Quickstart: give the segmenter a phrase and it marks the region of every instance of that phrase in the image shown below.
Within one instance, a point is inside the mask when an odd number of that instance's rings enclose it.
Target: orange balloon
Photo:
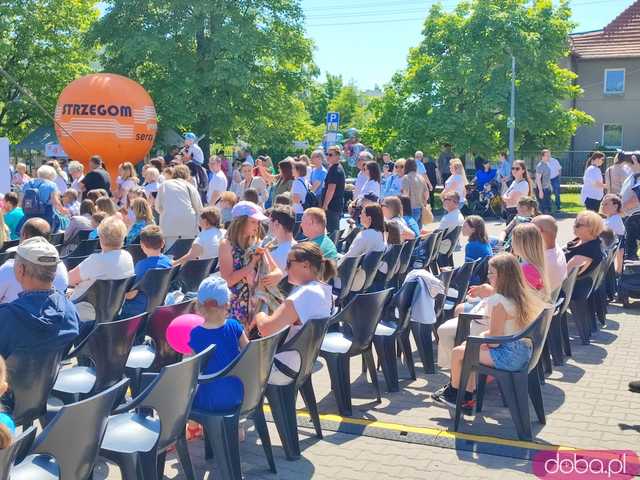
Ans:
[[[117,169],[118,165],[124,162],[139,162],[149,153],[154,142],[157,130],[157,117],[152,99],[142,86],[130,79],[116,74],[99,73],[85,76],[78,79],[66,86],[59,97],[55,112],[56,133],[61,144],[70,159],[81,161],[87,167],[91,155],[100,155],[114,181],[118,174]]]

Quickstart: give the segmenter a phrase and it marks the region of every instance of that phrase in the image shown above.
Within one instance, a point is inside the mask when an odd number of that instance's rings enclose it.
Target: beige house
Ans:
[[[591,151],[596,143],[605,148],[632,150],[640,149],[640,0],[637,0],[602,30],[571,34],[572,51],[569,61],[569,68],[578,75],[577,82],[584,90],[584,95],[574,101],[575,107],[591,115],[595,120],[594,124],[578,129],[572,141],[571,151]]]

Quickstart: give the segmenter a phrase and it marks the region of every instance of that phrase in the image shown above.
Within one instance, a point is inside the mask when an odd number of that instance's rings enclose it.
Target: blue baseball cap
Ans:
[[[198,289],[197,300],[199,304],[204,304],[208,301],[214,301],[218,306],[222,306],[228,304],[231,298],[231,293],[225,280],[218,276],[209,276],[202,281]]]
[[[196,141],[197,139],[196,135],[194,133],[190,132],[184,134],[184,139],[187,140],[191,140]]]

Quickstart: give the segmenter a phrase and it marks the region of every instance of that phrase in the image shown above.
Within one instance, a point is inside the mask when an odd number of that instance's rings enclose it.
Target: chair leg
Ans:
[[[415,364],[414,362],[409,335],[409,330],[407,329],[402,335],[399,339],[399,344],[405,359],[406,366],[409,371],[410,377],[412,380],[416,380]]]
[[[529,374],[528,381],[529,395],[533,405],[539,421],[542,424],[546,424],[546,421],[543,403],[541,386],[537,379],[535,375]]]
[[[571,357],[572,354],[569,335],[568,330],[568,315],[566,311],[562,317],[561,327],[562,335],[562,342],[564,353],[567,356]]]
[[[264,415],[263,408],[263,401],[261,401],[255,409],[253,414],[254,424],[259,435],[271,472],[275,474],[277,472],[273,456],[273,452],[268,429]],[[297,430],[296,432],[296,439],[297,437]]]
[[[542,365],[543,369],[543,376],[552,373],[553,369],[549,345],[549,339],[547,338],[541,354],[540,361]]]
[[[122,479],[125,480],[136,480],[139,478],[138,471],[138,457],[136,453],[130,454],[121,454],[106,455],[101,450],[101,455],[103,455],[110,460],[117,464],[120,470]]]
[[[235,414],[223,416],[208,416],[204,419],[202,424],[206,434],[207,442],[218,466],[220,478],[235,480],[242,480],[240,463],[238,430],[239,428],[239,416]]]
[[[370,346],[368,350],[363,353],[371,378],[373,384],[377,394],[377,401],[381,403],[381,394],[375,366],[375,361],[373,356],[373,352],[371,346]]]
[[[496,377],[496,381],[500,384],[501,389],[500,390],[503,397],[503,401],[510,412],[518,437],[522,439],[524,435],[521,411],[516,390],[516,387],[513,374],[507,374]]]
[[[160,479],[164,478],[164,472],[166,460],[166,451],[165,451],[158,454],[157,459],[157,468],[158,476]],[[176,444],[176,450],[177,448],[177,442]]]
[[[315,394],[312,382],[312,377],[310,374],[307,381],[300,386],[300,393],[308,410],[316,432],[316,436],[321,439],[323,438],[319,415]]]
[[[564,363],[564,356],[562,344],[563,339],[562,324],[562,318],[556,315],[552,320],[547,339],[547,345],[552,361],[553,366],[562,366]]]
[[[589,341],[591,324],[591,311],[586,300],[582,301],[572,301],[571,304],[572,317],[574,321],[583,345],[589,345]]]
[[[382,366],[382,370],[387,388],[388,392],[395,392],[399,391],[398,371],[395,344],[396,340],[395,337],[386,337],[378,335],[374,337],[374,345],[379,361]]]
[[[530,415],[529,412],[528,375],[522,373],[512,374],[513,384],[519,417],[516,426],[520,425],[520,430],[518,433],[519,438],[523,440],[532,440]],[[538,375],[534,372],[533,378],[538,381]]]
[[[478,374],[478,382],[476,388],[476,412],[481,412],[482,408],[485,391],[487,376],[486,374]]]
[[[176,443],[176,448],[182,469],[187,480],[195,480],[195,473],[189,454],[187,441],[185,435],[179,437]],[[163,474],[164,470],[164,464],[163,469],[159,471],[161,477],[159,478],[164,478]]]
[[[419,355],[426,374],[431,374],[435,373],[435,367],[433,357],[433,348],[431,334],[431,325],[422,324],[417,322],[411,322],[411,331],[417,346]]]
[[[343,416],[352,416],[351,390],[350,379],[349,356],[342,354],[327,354],[324,355],[330,375],[332,387],[335,397],[339,413]]]
[[[543,385],[546,383],[543,367],[541,359],[539,359],[538,364],[537,364],[535,369],[537,372],[540,384]]]
[[[285,386],[267,385],[266,394],[271,410],[271,412],[279,434],[287,460],[294,460],[300,457],[300,452],[296,411],[296,398],[295,383]]]
[[[158,456],[157,451],[154,447],[151,451],[139,454],[139,467],[141,475],[140,480],[158,480]]]

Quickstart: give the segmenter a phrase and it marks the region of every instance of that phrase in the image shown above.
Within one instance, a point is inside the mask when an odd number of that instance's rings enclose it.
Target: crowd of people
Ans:
[[[0,218],[0,245],[15,239],[14,258],[0,265],[0,356],[6,357],[19,350],[69,344],[90,330],[96,314],[81,298],[96,280],[141,279],[149,269],[180,267],[195,259],[218,259],[219,272],[205,279],[193,296],[205,322],[191,333],[191,347],[195,353],[215,343],[218,349],[205,368],[210,373],[223,369],[250,340],[290,327],[289,338],[306,322],[333,314],[336,270],[344,259],[387,250],[392,245],[425,238],[437,229],[449,232],[459,226],[465,241],[465,261],[489,260],[486,278],[475,275],[466,300],[455,312],[482,312],[485,319],[472,322],[470,334],[498,336],[514,334],[533,322],[574,267],[580,276],[588,275],[604,258],[600,237],[607,228],[623,241],[627,258],[637,258],[639,204],[635,188],[640,181],[640,165],[636,157],[618,158],[603,176],[600,168],[605,157],[597,151],[589,159],[582,190],[585,207],[573,224],[575,239],[562,248],[557,241],[557,220],[551,216],[553,194],[556,210],[560,209],[560,165],[547,150],[542,151],[533,182],[525,162],[501,156],[496,166],[481,158],[472,183],[479,195],[493,192],[502,203],[507,227],[499,238],[489,237],[484,217],[470,213],[471,189],[464,163],[446,145],[436,162],[418,151],[414,157],[394,161],[385,153],[380,164],[367,149],[360,152],[356,161],[357,175],[352,186],[347,180],[339,145],[275,163],[267,156],[254,157],[245,149],[235,166],[220,152],[209,159],[207,169],[195,135],[188,133],[183,148],[135,165],[126,161],[119,166],[117,179],[111,178],[97,155],[91,158],[87,173],[80,162],[69,161],[66,173],[55,160],[41,166],[31,180],[24,165],[17,164],[13,178],[14,191],[4,195]],[[465,343],[454,347],[456,317],[438,327],[438,363],[452,373],[450,382],[434,394],[434,400],[453,406],[459,388],[466,389],[465,409],[472,409],[475,384],[459,385]],[[530,360],[532,344],[523,341],[487,346],[480,352],[480,362],[506,370],[518,370]],[[198,408],[225,409],[240,401],[236,385],[211,383],[197,392]],[[266,311],[255,299],[257,291],[278,287],[285,278],[294,288],[274,310]],[[96,239],[100,247],[68,271],[61,259],[85,239]],[[143,291],[128,291],[120,316],[126,318],[145,312],[148,301]],[[194,239],[187,253],[177,258],[165,254],[178,239]],[[433,223],[436,186],[441,185],[442,215],[438,223]],[[134,263],[128,245],[140,245],[145,257]],[[299,358],[287,354],[280,360],[291,369],[299,368]],[[0,413],[0,448],[4,430],[11,430],[11,423]],[[64,232],[62,244],[54,246],[48,240],[55,232]],[[270,382],[284,382],[282,373],[274,369]],[[7,387],[0,360],[0,393]]]

